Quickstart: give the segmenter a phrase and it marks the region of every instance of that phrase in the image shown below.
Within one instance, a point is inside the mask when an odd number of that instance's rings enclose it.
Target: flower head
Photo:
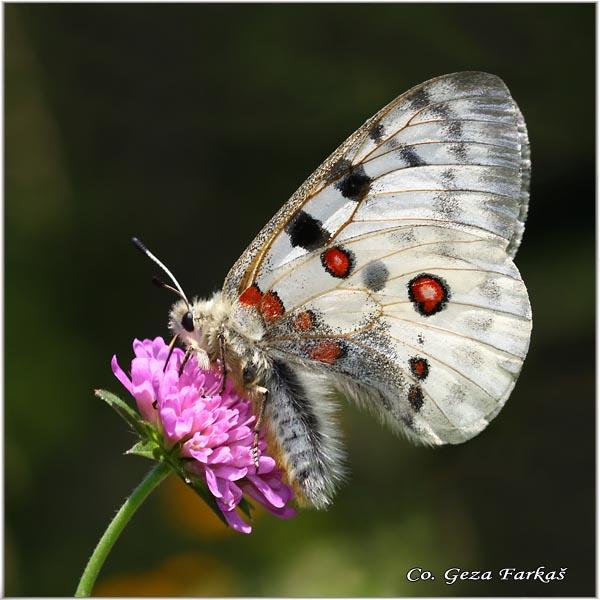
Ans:
[[[179,372],[184,356],[183,350],[175,348],[165,370],[165,362],[170,351],[162,338],[158,337],[153,340],[135,340],[133,346],[135,357],[131,364],[131,377],[127,376],[113,356],[111,365],[114,374],[135,399],[142,417],[154,426],[161,435],[163,448],[172,449],[177,445],[179,458],[183,459],[187,471],[199,477],[207,486],[228,523],[235,530],[250,534],[251,528],[241,517],[236,510],[244,494],[262,504],[272,513],[283,518],[290,518],[296,512],[288,505],[294,493],[283,481],[273,458],[266,454],[266,443],[262,434],[259,438],[259,457],[257,468],[252,455],[254,417],[251,403],[236,392],[228,380],[221,393],[222,377],[218,372],[200,369],[197,362],[193,357],[186,363],[180,377]]]

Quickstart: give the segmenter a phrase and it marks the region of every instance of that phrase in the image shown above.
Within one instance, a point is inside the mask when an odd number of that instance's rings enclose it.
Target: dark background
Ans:
[[[320,161],[365,119],[398,94],[430,77],[459,70],[484,70],[502,76],[523,110],[531,136],[533,167],[531,215],[517,262],[530,292],[535,321],[530,352],[516,389],[503,412],[482,435],[461,447],[414,448],[350,406],[341,414],[353,475],[328,513],[305,511],[289,522],[260,514],[250,537],[224,530],[192,495],[175,481],[167,481],[139,511],[110,556],[95,591],[111,595],[566,595],[595,595],[594,365],[595,285],[594,258],[595,5],[479,5],[5,5],[5,357],[5,593],[9,595],[71,595],[90,552],[120,502],[149,467],[143,459],[121,455],[133,440],[120,420],[91,393],[98,386],[124,394],[109,368],[113,352],[126,364],[132,338],[165,335],[170,296],[149,285],[153,269],[128,243],[137,233],[173,269],[189,294],[206,295],[219,287],[229,267],[261,227]],[[456,566],[472,570],[568,568],[564,582],[462,582],[449,587],[442,582],[444,569]],[[436,582],[408,584],[404,573],[416,565],[437,574]]]

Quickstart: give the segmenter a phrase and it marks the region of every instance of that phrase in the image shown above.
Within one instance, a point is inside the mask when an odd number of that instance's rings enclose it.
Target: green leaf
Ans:
[[[125,402],[115,395],[105,390],[95,390],[96,396],[103,400],[116,411],[132,430],[145,439],[150,437],[153,429],[151,425],[142,419],[142,417],[131,407]]]
[[[137,455],[152,460],[159,461],[161,458],[162,450],[159,444],[158,444],[153,440],[140,440],[125,453],[128,454]]]

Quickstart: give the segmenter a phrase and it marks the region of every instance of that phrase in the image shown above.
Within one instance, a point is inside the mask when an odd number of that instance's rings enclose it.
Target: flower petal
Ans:
[[[260,477],[253,475],[249,475],[248,479],[272,506],[277,508],[281,508],[285,505],[285,501],[282,496],[276,493],[274,489],[270,487],[266,481]]]
[[[235,509],[231,510],[225,510],[220,506],[222,512],[230,527],[236,531],[246,534],[250,534],[253,528],[243,520]],[[219,506],[221,504],[218,502]]]
[[[122,384],[129,392],[129,393],[133,394],[133,390],[132,383],[125,373],[120,367],[117,360],[116,355],[113,355],[111,362],[111,366],[113,373]]]
[[[280,508],[275,507],[270,503],[266,501],[264,497],[252,484],[248,483],[243,486],[243,490],[246,495],[255,500],[265,507],[270,512],[278,517],[286,519],[295,516],[296,510],[291,507],[286,505]],[[290,491],[290,498],[285,502],[288,502],[292,495],[291,490]]]
[[[158,412],[155,407],[156,396],[152,385],[147,381],[133,387],[132,394],[136,400],[136,403],[141,414],[146,420],[156,425],[159,423]]]
[[[212,469],[215,473],[217,477],[229,480],[230,481],[235,481],[244,477],[245,477],[248,472],[248,468],[236,468],[231,466],[225,465],[219,465],[217,466],[213,466]]]
[[[230,448],[225,446],[221,446],[216,448],[211,456],[209,460],[210,464],[223,463],[231,459],[231,452]]]
[[[275,460],[269,456],[261,455],[259,458],[259,463],[258,474],[261,475],[271,473],[275,469],[276,465]]]
[[[205,473],[206,481],[210,491],[216,498],[222,498],[223,495],[219,488],[218,481],[216,476],[212,469],[206,467]]]

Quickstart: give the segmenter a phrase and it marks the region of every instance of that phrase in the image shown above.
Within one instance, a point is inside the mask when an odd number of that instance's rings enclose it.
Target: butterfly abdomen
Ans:
[[[287,471],[290,482],[295,487],[300,499],[319,508],[325,508],[331,501],[337,482],[342,476],[341,457],[336,434],[324,408],[327,404],[323,397],[327,394],[327,390],[317,387],[321,383],[319,379],[311,380],[311,376],[300,372],[290,365],[280,361],[274,361],[266,383],[269,394],[267,411],[271,428],[271,434],[281,451],[282,461]]]

